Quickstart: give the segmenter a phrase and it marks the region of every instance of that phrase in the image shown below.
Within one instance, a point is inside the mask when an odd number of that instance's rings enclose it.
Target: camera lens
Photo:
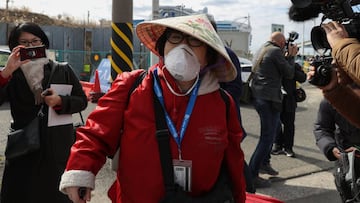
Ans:
[[[328,77],[332,75],[330,75],[331,73],[331,67],[326,65],[321,65],[317,68],[319,69],[317,70],[320,76],[321,75],[323,77],[328,78]]]
[[[27,55],[30,57],[35,57],[36,56],[36,52],[32,50],[31,50],[27,52]]]
[[[328,42],[327,39],[325,30],[320,26],[316,26],[312,28],[311,33],[311,40],[313,47],[315,50],[326,49],[331,49],[331,47]]]

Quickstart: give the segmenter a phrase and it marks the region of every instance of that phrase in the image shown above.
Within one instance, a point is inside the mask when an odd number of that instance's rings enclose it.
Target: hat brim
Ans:
[[[226,82],[234,80],[236,78],[237,72],[235,67],[226,51],[225,46],[205,14],[201,14],[199,15],[194,15],[177,17],[167,18],[150,21],[146,21],[138,24],[136,28],[136,33],[140,41],[152,52],[158,56],[160,56],[158,51],[156,49],[156,42],[168,27],[169,28],[182,32],[198,39],[206,44],[215,50],[219,54],[219,58],[223,57],[225,59],[225,63],[216,67],[214,71],[220,82]]]

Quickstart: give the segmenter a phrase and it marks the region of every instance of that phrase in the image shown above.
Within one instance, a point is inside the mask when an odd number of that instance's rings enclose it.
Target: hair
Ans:
[[[165,44],[167,40],[166,36],[170,33],[176,30],[170,28],[166,28],[162,35],[160,36],[156,42],[155,48],[158,52],[161,57],[164,57],[164,50]],[[206,57],[208,62],[208,66],[211,65],[215,64],[217,62],[218,54],[213,48],[207,45],[206,46],[207,48],[206,53]]]
[[[42,42],[45,46],[47,48],[49,48],[49,40],[45,33],[40,27],[40,26],[34,23],[28,22],[24,23],[22,23],[18,25],[12,29],[9,36],[8,43],[10,51],[12,51],[12,49],[19,45],[19,42],[18,41],[21,35],[21,34],[25,32],[30,33],[40,38]]]

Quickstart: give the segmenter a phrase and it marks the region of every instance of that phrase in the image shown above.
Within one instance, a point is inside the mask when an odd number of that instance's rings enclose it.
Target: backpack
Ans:
[[[343,201],[347,203],[353,203],[360,202],[360,151],[357,149],[353,151],[348,153],[341,153],[341,159],[338,160],[339,164],[334,173],[336,187]]]

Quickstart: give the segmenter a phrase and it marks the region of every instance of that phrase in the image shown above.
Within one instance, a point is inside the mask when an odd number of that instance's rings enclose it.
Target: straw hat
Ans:
[[[229,56],[226,51],[223,43],[207,17],[206,14],[201,14],[197,15],[193,15],[160,19],[151,21],[146,21],[141,23],[137,25],[136,29],[136,33],[141,42],[149,49],[155,54],[159,56],[159,54],[156,50],[156,42],[163,33],[166,28],[171,28],[192,36],[200,40],[206,44],[211,47],[221,56],[225,59],[225,63],[213,69],[220,82],[226,82],[234,80],[237,74],[236,68],[234,66]]]

